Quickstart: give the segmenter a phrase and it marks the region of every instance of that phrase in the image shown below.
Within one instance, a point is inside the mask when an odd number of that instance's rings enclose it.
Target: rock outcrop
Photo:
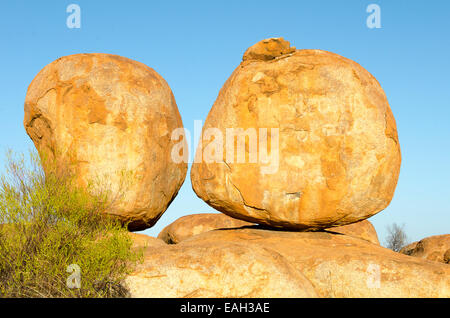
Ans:
[[[409,244],[408,244],[402,248],[399,252],[406,255],[410,255],[416,246],[418,242],[413,242]]]
[[[228,230],[217,230],[197,235],[176,245],[181,247],[185,245],[225,243],[243,243],[251,250],[263,248],[270,253],[283,255],[293,266],[307,277],[320,297],[385,297],[389,298],[404,297],[450,297],[450,269],[448,265],[403,255],[360,239],[345,235],[322,232],[304,232],[272,231],[255,228],[243,228]]]
[[[221,213],[202,213],[183,216],[167,226],[159,233],[158,238],[169,244],[176,244],[193,236],[206,232],[219,229],[229,229],[254,226],[255,224],[233,218]],[[351,224],[332,228],[326,231],[343,234],[363,239],[372,243],[379,245],[378,237],[374,227],[368,220],[365,220]]]
[[[201,214],[195,214],[183,216],[167,226],[159,233],[158,238],[169,244],[176,244],[188,238],[198,234],[217,229],[228,228],[238,228],[244,226],[250,226],[255,224],[232,218],[222,213],[203,213]]]
[[[34,79],[28,89],[25,104],[24,125],[27,133],[33,141],[41,156],[45,158],[44,167],[48,174],[49,165],[65,166],[75,177],[80,186],[87,187],[91,184],[90,191],[110,189],[111,208],[106,212],[129,224],[129,230],[142,230],[152,226],[159,218],[174,198],[185,179],[188,165],[184,162],[176,163],[170,156],[174,144],[180,142],[171,140],[172,130],[184,127],[171,89],[162,77],[146,65],[120,56],[105,54],[78,54],[63,57],[46,66]]]
[[[166,246],[166,244],[163,240],[143,234],[129,232],[130,239],[132,240],[132,248],[135,249],[139,249],[151,247],[162,247]]]
[[[450,262],[450,234],[446,234],[444,235],[438,235],[425,238],[417,242],[412,243],[406,246],[400,250],[400,253],[407,255],[438,262],[449,264]]]
[[[377,233],[373,225],[367,220],[363,220],[358,222],[342,226],[330,228],[328,231],[339,233],[358,238],[363,239],[367,241],[375,244],[380,245]]]
[[[189,298],[202,297],[229,298],[242,297],[248,298],[309,297],[318,297],[310,282],[296,269],[287,262],[285,258],[272,251],[268,251],[264,248],[255,246],[249,247],[241,243],[215,241],[211,243],[200,243],[179,245],[168,245],[164,247],[150,247],[145,250],[144,262],[137,267],[132,274],[127,277],[125,281],[130,293],[131,297],[160,298],[185,297]]]
[[[368,218],[387,207],[393,196],[400,170],[401,156],[395,121],[384,92],[375,78],[361,66],[353,61],[333,53],[320,50],[296,50],[282,39],[268,39],[254,45],[245,52],[243,60],[223,86],[204,124],[202,143],[198,146],[191,172],[192,186],[197,195],[214,208],[230,216],[250,222],[281,228],[314,230],[349,224]]]

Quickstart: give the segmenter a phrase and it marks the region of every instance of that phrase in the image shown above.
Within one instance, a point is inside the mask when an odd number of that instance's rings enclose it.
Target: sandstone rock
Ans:
[[[196,214],[184,216],[178,219],[163,229],[157,237],[169,244],[176,244],[192,236],[205,232],[217,229],[226,228],[236,228],[245,226],[255,225],[238,219],[233,218],[221,213],[204,213],[200,214]]]
[[[133,233],[129,233],[129,235],[133,243],[132,247],[135,248],[159,247],[163,247],[167,245],[166,244],[163,240],[143,234]]]
[[[378,236],[374,227],[368,220],[365,220],[342,226],[330,228],[329,231],[343,234],[363,239],[372,243],[379,245]]]
[[[448,249],[444,254],[444,263],[449,264],[450,264],[450,249]]]
[[[299,272],[295,269],[279,254],[257,247],[248,247],[244,244],[232,243],[223,243],[219,241],[210,243],[199,242],[194,244],[176,245],[171,245],[161,248],[147,248],[145,253],[144,260],[125,281],[132,297],[147,298],[213,297],[218,298],[238,297],[255,298],[264,297],[268,298],[285,297],[313,297],[317,296],[310,282]]]
[[[203,129],[203,142],[199,144],[191,172],[192,186],[197,195],[214,208],[228,215],[247,221],[281,228],[304,229],[319,229],[348,224],[368,218],[387,207],[393,196],[400,170],[401,156],[395,121],[384,92],[374,77],[357,63],[336,54],[319,50],[290,50],[283,39],[269,39],[256,44],[245,53],[244,60],[225,83],[206,120]],[[236,154],[240,144],[245,151]],[[222,142],[216,136],[217,131],[221,132]]]
[[[411,243],[403,247],[399,252],[406,255],[410,255],[416,246],[418,242],[415,242]]]
[[[450,245],[450,234],[443,235],[438,235],[425,238],[417,242],[415,242],[401,249],[400,253],[433,261],[445,263],[449,263]]]
[[[211,245],[215,242],[228,243],[243,243],[251,250],[262,247],[276,255],[281,254],[297,269],[309,279],[320,297],[385,297],[389,298],[400,297],[450,297],[450,269],[448,265],[403,255],[360,239],[345,235],[334,234],[325,232],[297,232],[264,230],[255,226],[254,228],[245,228],[229,230],[216,230],[194,236],[178,244],[181,247],[185,245],[202,243]]]
[[[152,226],[166,209],[176,195],[184,180],[187,169],[187,163],[176,163],[171,160],[172,147],[177,141],[171,141],[171,134],[174,129],[184,127],[172,92],[165,80],[152,69],[143,64],[123,57],[106,54],[78,54],[63,57],[46,66],[34,79],[28,89],[25,104],[24,126],[39,152],[46,158],[45,169],[51,164],[68,166],[79,184],[86,187],[90,183],[95,185],[91,190],[109,189],[112,204],[107,213],[129,223],[129,230],[142,230]]]
[[[247,49],[243,56],[243,61],[252,60],[271,60],[280,56],[292,53],[296,51],[295,47],[290,47],[290,43],[282,38],[271,38],[259,42]]]

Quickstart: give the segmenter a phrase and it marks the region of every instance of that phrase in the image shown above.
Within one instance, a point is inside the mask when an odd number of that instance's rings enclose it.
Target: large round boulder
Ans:
[[[365,219],[379,212],[388,206],[394,194],[400,170],[401,156],[396,124],[385,94],[377,80],[361,66],[353,61],[336,54],[320,50],[297,50],[281,37],[262,41],[249,48],[244,55],[243,60],[223,86],[204,124],[201,144],[199,144],[191,172],[192,186],[197,195],[214,208],[233,217],[247,221],[276,227],[296,229],[320,229],[348,224]]]
[[[173,145],[180,140],[171,140],[172,130],[183,127],[182,122],[172,91],[164,79],[152,69],[141,63],[120,56],[105,54],[79,54],[63,57],[53,62],[40,71],[28,88],[25,104],[24,127],[44,160],[44,170],[48,173],[49,165],[64,166],[74,175],[79,185],[97,191],[107,189],[111,200],[110,207],[106,212],[129,224],[129,230],[142,230],[152,226],[159,218],[174,198],[185,179],[188,164],[174,162],[171,157]]]

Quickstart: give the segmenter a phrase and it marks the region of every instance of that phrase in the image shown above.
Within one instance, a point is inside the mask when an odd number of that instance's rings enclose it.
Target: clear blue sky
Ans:
[[[400,177],[394,198],[389,207],[370,219],[376,227],[381,241],[386,236],[386,225],[394,223],[403,224],[411,240],[417,240],[427,236],[450,233],[450,168],[450,76],[450,1],[445,1],[367,0],[277,1],[254,0],[198,1],[107,1],[93,0],[15,1],[9,0],[0,2],[0,91],[0,164],[6,148],[24,152],[33,147],[23,127],[23,105],[27,87],[37,73],[46,65],[59,57],[71,54],[97,52],[116,54],[142,62],[153,68],[166,79],[173,91],[186,128],[193,131],[194,119],[204,121],[222,85],[239,63],[246,48],[263,39],[271,37],[283,37],[299,49],[321,49],[334,52],[358,62],[378,79],[385,91],[396,119],[403,158]],[[162,228],[179,217],[188,214],[214,211],[192,192],[189,174],[178,196],[156,225],[143,233],[156,236]],[[369,29],[366,25],[366,7],[373,2],[381,6],[381,29]],[[66,8],[71,2],[81,6],[81,29],[69,29],[66,25]]]

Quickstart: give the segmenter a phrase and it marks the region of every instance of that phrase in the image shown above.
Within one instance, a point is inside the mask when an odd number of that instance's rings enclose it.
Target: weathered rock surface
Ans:
[[[343,234],[347,235],[366,240],[367,241],[379,245],[379,241],[378,236],[374,227],[368,220],[364,220],[358,222],[342,226],[330,228],[329,231]]]
[[[413,242],[403,247],[399,252],[406,255],[410,255],[416,246],[418,242]]]
[[[233,218],[221,213],[202,213],[183,216],[167,226],[159,233],[158,238],[169,244],[176,244],[195,235],[217,229],[234,228],[238,228],[246,226],[254,226],[255,224]],[[374,227],[367,219],[359,222],[354,223],[329,229],[330,232],[339,233],[363,239],[365,240],[379,245],[378,237]]]
[[[236,228],[244,226],[250,226],[254,224],[230,217],[221,213],[203,213],[201,214],[194,214],[181,217],[167,226],[159,233],[158,238],[169,244],[176,244],[192,236],[212,230],[224,228]]]
[[[162,247],[166,246],[166,243],[162,240],[158,238],[152,237],[148,235],[130,232],[129,235],[132,241],[132,248],[137,248],[158,247]]]
[[[248,247],[239,243],[217,241],[210,243],[198,243],[181,245],[170,245],[161,248],[155,247],[150,247],[145,250],[145,259],[125,281],[132,297],[158,298],[181,297],[213,297],[222,298],[245,297],[254,298],[265,297],[269,298],[286,297],[316,297],[317,295],[309,281],[298,271],[287,262],[285,258],[276,253],[257,246]]]
[[[96,186],[91,189],[109,189],[112,206],[106,213],[115,216],[124,222],[130,222],[129,230],[142,230],[152,226],[159,218],[174,198],[185,179],[187,163],[176,163],[171,160],[172,146],[179,141],[171,141],[171,134],[174,129],[184,127],[173,95],[170,88],[163,78],[152,69],[143,64],[123,57],[106,54],[78,54],[63,57],[46,66],[35,78],[29,86],[25,103],[24,125],[27,133],[33,141],[38,150],[49,162],[67,166],[76,177],[79,184],[86,187],[90,182]]]
[[[273,231],[265,230],[255,227],[229,230],[216,230],[194,236],[178,244],[181,248],[184,244],[212,244],[216,242],[243,243],[250,249],[263,248],[270,252],[284,256],[290,263],[310,280],[320,297],[416,297],[450,297],[450,269],[448,265],[403,255],[360,239],[349,236],[324,232],[301,232]]]
[[[296,51],[295,47],[291,47],[289,42],[284,40],[283,38],[270,38],[259,42],[247,49],[243,56],[242,61],[252,60],[256,60],[261,61],[271,60],[286,54],[294,53]]]
[[[283,39],[270,39],[258,43],[246,51],[243,62],[238,66],[224,85],[205,122],[203,129],[203,141],[198,148],[191,172],[192,186],[197,195],[214,208],[228,215],[247,221],[276,227],[298,229],[320,229],[347,224],[366,219],[387,207],[393,196],[400,170],[401,156],[395,121],[384,92],[375,78],[357,63],[336,54],[320,50],[292,50]],[[233,132],[247,138],[239,140],[226,138],[228,128],[243,129]],[[235,153],[239,142],[245,145],[245,161]],[[251,145],[265,141],[264,132],[258,128],[267,128],[267,147],[259,145],[256,151]],[[210,128],[219,130],[224,139],[221,145],[219,139]],[[278,137],[271,128],[278,128]]]
[[[445,263],[450,263],[450,234],[443,235],[438,235],[425,238],[417,242],[412,243],[406,246],[400,250],[400,253],[433,261]]]

